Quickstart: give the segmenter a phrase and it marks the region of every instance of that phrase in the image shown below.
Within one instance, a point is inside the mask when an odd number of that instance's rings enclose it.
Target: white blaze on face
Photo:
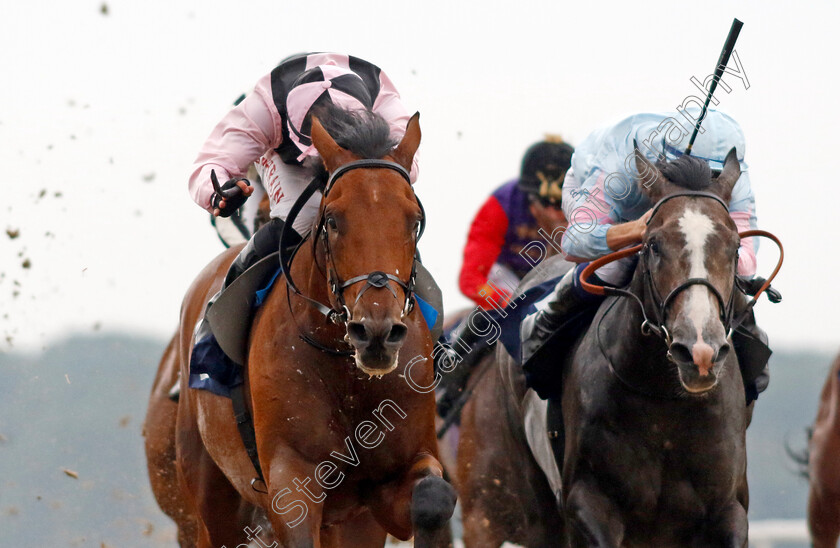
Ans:
[[[686,247],[689,257],[689,278],[707,278],[708,274],[705,264],[706,253],[705,252],[706,240],[713,231],[714,223],[708,216],[695,210],[686,210],[679,221],[679,225],[686,241]],[[713,311],[713,304],[708,289],[699,285],[694,285],[688,289],[688,300],[686,305],[685,314],[690,322],[694,325],[697,333],[697,343],[703,343],[702,334],[703,326],[708,322]]]

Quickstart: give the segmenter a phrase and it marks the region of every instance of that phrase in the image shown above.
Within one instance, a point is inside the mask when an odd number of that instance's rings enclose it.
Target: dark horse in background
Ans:
[[[728,333],[740,237],[726,207],[740,171],[733,150],[727,157],[723,171],[715,178],[704,162],[687,156],[669,164],[654,166],[636,152],[640,183],[656,207],[640,248],[637,266],[628,290],[639,297],[608,296],[583,336],[556,359],[557,374],[562,376],[562,427],[566,442],[553,470],[530,433],[536,427],[546,439],[545,403],[526,387],[521,368],[499,347],[493,371],[481,380],[462,417],[457,482],[463,508],[466,546],[492,548],[507,540],[533,547],[719,547],[746,548],[748,540],[745,431],[750,420],[740,370]],[[525,288],[557,275],[557,270],[546,268],[525,279]]]
[[[332,323],[309,300],[290,291],[280,277],[252,322],[244,393],[253,421],[259,460],[264,475],[264,489],[250,486],[256,472],[237,430],[230,399],[186,387],[194,328],[211,296],[218,290],[237,249],[230,249],[209,264],[191,286],[183,302],[179,332],[162,359],[145,424],[147,452],[153,489],[162,509],[178,523],[180,545],[206,548],[247,544],[258,523],[284,547],[382,547],[387,533],[405,540],[414,535],[416,546],[447,546],[448,520],[455,504],[454,490],[443,480],[435,436],[433,394],[419,394],[404,381],[408,373],[421,386],[432,384],[431,336],[418,307],[411,307],[416,242],[424,214],[406,177],[421,137],[417,114],[410,120],[403,140],[394,148],[386,122],[375,115],[354,114],[350,124],[329,109],[312,122],[312,140],[331,178],[311,237],[297,251],[289,271],[306,297],[345,314]],[[174,382],[180,369],[182,388],[179,404],[167,400],[164,387]],[[364,163],[354,163],[363,158],[380,159]]]
[[[471,395],[462,409],[455,470],[452,476],[458,491],[461,505],[465,547],[470,548],[499,548],[506,541],[530,548],[565,546],[564,523],[555,494],[545,472],[535,458],[534,453],[542,450],[542,456],[556,469],[548,442],[541,448],[529,447],[527,429],[532,426],[545,437],[545,401],[540,400],[534,391],[527,389],[521,367],[514,361],[501,344],[497,344],[495,350],[479,362],[465,389]],[[556,255],[545,260],[539,268],[526,276],[518,290],[524,291],[573,266]],[[548,272],[553,275],[539,276]]]
[[[810,438],[807,463],[809,483],[808,521],[814,548],[836,548],[840,537],[840,355],[833,363],[821,393],[817,415]]]

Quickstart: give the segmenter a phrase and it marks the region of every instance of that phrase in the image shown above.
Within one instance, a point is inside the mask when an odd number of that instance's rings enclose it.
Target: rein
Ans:
[[[320,239],[324,246],[326,259],[329,266],[327,276],[331,294],[338,306],[332,307],[303,294],[296,285],[291,274],[291,263],[305,239],[290,254],[286,254],[287,244],[290,240],[292,231],[290,227],[304,205],[316,191],[323,190],[324,199],[343,175],[355,169],[386,169],[398,172],[406,182],[411,185],[409,172],[402,166],[394,162],[380,159],[364,159],[347,163],[336,169],[325,183],[319,178],[313,179],[292,207],[287,217],[280,239],[280,260],[288,291],[293,292],[307,301],[332,323],[347,325],[351,318],[351,314],[344,297],[344,291],[349,287],[358,283],[365,282],[364,286],[357,296],[356,301],[370,288],[388,288],[396,299],[397,294],[390,282],[394,282],[404,290],[405,298],[402,313],[403,318],[413,310],[416,279],[416,252],[408,281],[404,281],[395,275],[379,271],[374,271],[344,280],[338,275],[330,245],[323,207],[320,213],[313,241],[313,247]],[[343,356],[352,355],[352,352],[330,349],[301,332],[301,339],[320,350]],[[426,216],[422,204],[415,194],[416,199],[421,211],[420,225],[415,236],[415,248],[425,229]]]
[[[784,259],[784,249],[779,239],[771,233],[763,230],[748,230],[738,234],[742,239],[748,237],[765,237],[773,241],[779,248],[780,254],[777,264],[770,276],[758,290],[739,317],[733,320],[733,304],[736,287],[735,283],[727,301],[707,278],[689,278],[676,287],[663,300],[655,286],[647,262],[649,248],[648,244],[640,244],[605,256],[591,262],[580,274],[581,287],[589,293],[601,296],[620,296],[633,298],[639,306],[643,319],[641,330],[643,335],[655,334],[664,340],[668,346],[671,342],[671,336],[664,324],[666,311],[671,302],[683,291],[694,285],[705,285],[718,301],[720,308],[720,318],[729,337],[734,329],[741,324],[754,306],[761,294],[767,290],[779,271]],[[645,286],[645,295],[641,298],[631,291],[616,287],[595,285],[586,281],[596,270],[609,263],[634,255],[639,253],[642,264]],[[713,199],[728,210],[728,206],[716,195],[704,192],[685,191],[664,197],[655,205],[648,224],[663,203],[675,197],[686,196]],[[643,299],[652,301],[655,305],[653,322],[648,316]]]

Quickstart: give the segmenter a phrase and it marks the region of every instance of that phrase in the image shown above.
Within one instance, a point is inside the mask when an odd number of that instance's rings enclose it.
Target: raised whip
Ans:
[[[684,155],[690,155],[692,148],[700,127],[705,116],[711,99],[716,89],[732,53],[743,23],[735,17],[717,63],[713,77],[713,80],[709,88],[707,96],[698,119],[696,123],[688,145],[685,151]]]

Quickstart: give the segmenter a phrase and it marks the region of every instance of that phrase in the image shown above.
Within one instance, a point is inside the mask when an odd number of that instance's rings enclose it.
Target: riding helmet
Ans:
[[[569,169],[574,148],[557,136],[547,135],[545,139],[530,146],[525,153],[522,162],[519,180],[516,186],[544,205],[559,205],[562,197],[562,186],[565,173]]]
[[[290,138],[302,152],[302,156],[306,155],[312,150],[310,137],[311,127],[311,118],[313,110],[320,106],[332,104],[347,110],[372,110],[373,100],[361,77],[349,69],[330,64],[314,67],[301,73],[294,82],[287,96],[286,103],[288,115],[288,125]]]

